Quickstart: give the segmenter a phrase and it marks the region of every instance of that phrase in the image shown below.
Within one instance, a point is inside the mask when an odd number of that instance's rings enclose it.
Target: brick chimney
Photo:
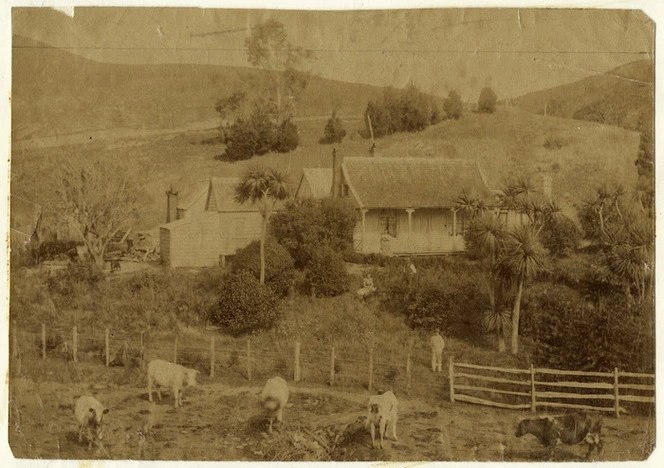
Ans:
[[[169,223],[177,219],[178,192],[173,190],[172,184],[169,189],[166,193],[167,197],[167,206],[166,223]]]

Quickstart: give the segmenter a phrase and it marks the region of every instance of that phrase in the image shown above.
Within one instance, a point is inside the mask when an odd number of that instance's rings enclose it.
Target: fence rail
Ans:
[[[654,404],[655,384],[633,383],[620,383],[621,378],[654,380],[655,376],[650,374],[619,371],[616,367],[613,372],[591,372],[538,368],[520,369],[485,366],[463,363],[456,363],[450,357],[449,366],[450,402],[459,401],[501,408],[516,409],[529,409],[533,412],[542,407],[588,410],[611,412],[617,417],[628,411],[619,403],[628,402]],[[589,404],[593,402],[610,401],[612,406]],[[480,371],[488,371],[502,376],[480,374]],[[647,395],[624,392],[627,390],[649,393]],[[514,389],[529,386],[529,392]],[[513,402],[520,399],[530,398],[529,402]],[[554,375],[558,380],[543,380]],[[580,400],[591,401],[587,404],[579,404]],[[478,380],[484,383],[478,385],[471,383]],[[579,381],[586,379],[594,381]],[[562,389],[556,391],[550,388]],[[497,396],[507,396],[501,399]],[[504,401],[507,397],[511,401]],[[518,376],[523,377],[517,381]],[[596,390],[608,390],[603,392]]]

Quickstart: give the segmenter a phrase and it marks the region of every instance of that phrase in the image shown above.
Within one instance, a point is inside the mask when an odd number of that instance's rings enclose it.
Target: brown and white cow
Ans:
[[[558,444],[575,445],[582,443],[588,444],[588,450],[584,460],[588,460],[594,448],[597,448],[599,458],[603,453],[603,444],[601,437],[602,417],[581,413],[575,413],[552,417],[550,416],[545,417],[525,419],[518,424],[515,434],[516,438],[529,434],[536,436],[540,443],[549,448],[549,458],[551,459]]]

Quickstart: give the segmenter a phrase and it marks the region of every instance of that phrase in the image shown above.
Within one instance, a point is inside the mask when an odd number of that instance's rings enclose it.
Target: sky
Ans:
[[[314,52],[316,59],[304,65],[308,70],[327,78],[378,85],[404,86],[411,80],[425,92],[446,96],[451,89],[458,91],[464,100],[475,101],[482,87],[492,86],[500,98],[511,97],[577,80],[593,74],[602,73],[628,62],[653,57],[654,43],[653,23],[639,11],[616,10],[456,9],[347,11],[222,10],[218,9],[175,8],[76,7],[73,18],[49,8],[15,8],[12,13],[13,33],[99,61],[126,63],[193,63],[248,66],[244,41],[256,23],[272,18],[284,23],[291,43]]]

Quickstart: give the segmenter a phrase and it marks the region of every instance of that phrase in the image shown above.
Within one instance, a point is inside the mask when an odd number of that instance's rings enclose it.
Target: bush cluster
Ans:
[[[448,96],[445,100],[443,105],[443,109],[446,115],[446,118],[449,119],[458,120],[462,116],[463,110],[463,105],[460,96],[457,92],[453,90],[449,92]]]
[[[262,155],[271,151],[285,153],[297,148],[300,142],[299,132],[297,127],[288,117],[280,122],[276,118],[277,113],[273,105],[258,103],[247,118],[238,118],[228,127],[224,131],[227,147],[225,153],[219,158],[232,161],[245,160],[255,155]]]
[[[439,113],[429,97],[420,91],[412,82],[404,91],[389,87],[385,89],[382,97],[378,100],[368,102],[365,112],[366,134],[370,133],[369,123],[367,116],[371,118],[371,127],[374,137],[378,138],[398,132],[415,132],[420,131],[432,124],[432,118],[439,119]]]
[[[217,305],[210,310],[210,320],[214,323],[223,327],[234,337],[253,332],[272,328],[282,315],[278,298],[272,289],[260,284],[253,274],[245,270],[241,270],[229,276],[222,286]]]
[[[561,257],[568,256],[575,251],[578,246],[582,236],[580,231],[572,220],[568,217],[561,215],[561,216],[553,218],[544,224],[540,233],[540,240],[543,246],[549,251],[552,256]]]
[[[337,252],[344,253],[351,251],[353,246],[353,231],[358,219],[358,213],[346,199],[333,198],[320,200],[305,200],[287,204],[286,209],[273,215],[270,221],[270,227],[271,233],[281,245],[285,247],[291,255],[297,267],[302,268],[308,265],[312,258],[314,250],[323,245],[327,245]]]
[[[317,296],[335,296],[348,291],[350,279],[341,255],[328,245],[324,245],[315,249],[306,271],[306,282],[315,292]]]
[[[319,143],[324,144],[340,143],[346,135],[347,133],[343,126],[341,119],[336,115],[336,111],[333,112],[325,127],[323,137],[319,141]]]
[[[40,244],[39,247],[31,250],[32,256],[36,262],[64,259],[68,259],[73,260],[79,257],[76,248],[76,246],[81,244],[75,241],[55,240],[56,241],[45,241]]]
[[[483,113],[494,113],[496,108],[497,97],[494,91],[490,87],[486,87],[481,90],[480,95],[478,101],[478,112]]]
[[[274,237],[268,236],[265,243],[265,257],[266,261],[265,280],[265,284],[274,290],[274,292],[282,296],[286,295],[293,281],[294,271],[294,265],[292,257],[287,250],[278,243]],[[253,241],[246,247],[237,251],[232,261],[232,270],[235,274],[241,270],[245,270],[253,274],[256,279],[260,278],[260,241]]]
[[[590,371],[612,371],[616,367],[632,371],[653,372],[654,347],[652,334],[647,331],[652,328],[648,323],[648,316],[653,315],[651,310],[638,310],[633,313],[625,313],[628,308],[622,294],[613,294],[599,307],[585,302],[577,296],[576,292],[564,286],[551,287],[532,295],[523,307],[528,312],[524,315],[523,330],[524,334],[530,336],[535,343],[534,358],[538,365]]]

